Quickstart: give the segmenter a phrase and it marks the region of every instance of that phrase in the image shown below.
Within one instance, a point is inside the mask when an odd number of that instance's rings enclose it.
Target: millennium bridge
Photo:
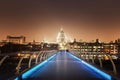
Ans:
[[[10,55],[1,55],[0,58],[0,68],[2,73],[0,77],[0,79],[17,80],[116,80],[119,78],[115,77],[118,75],[115,62],[113,61],[113,57],[114,55],[105,54],[101,53],[86,52],[82,52],[82,53],[78,50],[48,50],[44,51],[35,51],[31,52],[29,51],[25,51],[14,53]],[[103,62],[105,58],[106,56],[108,58],[112,68],[112,70],[110,73],[103,69],[104,65]],[[95,63],[96,59],[97,59],[99,65],[98,67]],[[9,70],[8,73],[3,72],[5,71],[6,71]]]

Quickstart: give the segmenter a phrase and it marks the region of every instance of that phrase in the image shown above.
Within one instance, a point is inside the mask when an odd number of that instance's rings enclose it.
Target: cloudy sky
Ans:
[[[68,37],[72,39],[75,38],[78,40],[82,39],[84,41],[89,41],[94,40],[97,38],[98,38],[102,41],[109,41],[114,40],[118,38],[120,38],[120,1],[118,0],[0,0],[0,40],[5,39],[7,35],[19,36],[22,35],[26,36],[28,41],[36,40],[37,41],[41,41],[44,37],[49,41],[56,41],[56,38],[59,31],[61,27],[62,27]]]

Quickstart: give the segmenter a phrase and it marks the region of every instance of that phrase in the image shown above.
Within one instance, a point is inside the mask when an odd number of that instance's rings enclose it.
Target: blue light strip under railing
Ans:
[[[89,64],[81,59],[77,57],[72,54],[69,53],[69,55],[80,61],[88,67],[92,69],[93,70],[98,73],[105,78],[107,79],[105,80],[112,80],[112,76],[111,76],[108,74],[104,72],[93,66]]]
[[[44,65],[49,61],[54,58],[56,54],[55,54],[49,58],[36,66],[32,68],[26,72],[22,74],[21,73],[21,78],[24,79],[25,79],[31,75],[33,72],[34,74],[34,70],[35,71],[39,68]],[[19,77],[18,77],[13,80],[19,80]]]

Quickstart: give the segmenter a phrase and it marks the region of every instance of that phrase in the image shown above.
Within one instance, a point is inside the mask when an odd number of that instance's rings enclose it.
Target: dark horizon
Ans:
[[[20,1],[12,0],[8,0],[4,1],[0,1],[0,40],[1,40],[5,39],[7,35],[15,36],[19,36],[23,35],[26,36],[28,41],[32,41],[35,40],[41,42],[44,37],[49,41],[56,41],[56,38],[61,26],[68,37],[73,39],[75,38],[78,40],[82,39],[84,41],[89,41],[94,40],[98,38],[103,42],[103,41],[108,42],[113,41],[116,39],[120,38],[120,30],[119,32],[120,26],[120,1],[118,0],[113,0],[115,1],[109,0],[33,0],[18,0]]]

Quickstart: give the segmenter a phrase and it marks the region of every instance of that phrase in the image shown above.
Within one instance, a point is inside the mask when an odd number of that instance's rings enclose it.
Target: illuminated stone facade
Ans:
[[[59,50],[66,50],[67,48],[67,41],[66,36],[63,30],[62,28],[58,34],[57,38],[57,42],[59,45]]]

